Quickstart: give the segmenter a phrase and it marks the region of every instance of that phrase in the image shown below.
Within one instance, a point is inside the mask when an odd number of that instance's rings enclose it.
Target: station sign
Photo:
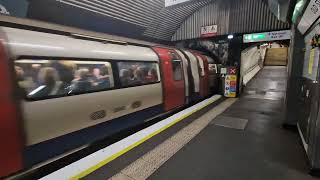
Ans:
[[[218,32],[218,26],[216,25],[211,25],[209,26],[202,26],[201,29],[201,37],[209,37],[216,36]]]
[[[307,31],[318,18],[320,15],[320,0],[311,0],[308,5],[301,19],[299,24],[298,25],[298,30],[303,34],[305,34]]]
[[[280,40],[284,40],[291,39],[291,31],[289,30],[284,30],[282,31],[278,31],[266,32],[250,34],[244,34],[243,37],[243,41],[244,43],[259,42],[271,41]]]
[[[188,1],[191,1],[189,0],[165,0],[165,7],[167,7],[179,4],[184,3]]]

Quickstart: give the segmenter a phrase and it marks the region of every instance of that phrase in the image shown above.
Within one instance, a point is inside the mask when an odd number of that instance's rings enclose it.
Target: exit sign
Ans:
[[[280,40],[284,40],[291,39],[291,31],[289,30],[283,30],[285,31],[280,31],[266,32],[260,33],[248,34],[244,34],[243,37],[243,41],[244,43],[257,42],[271,41]]]
[[[262,33],[258,34],[250,34],[244,35],[244,39],[247,41],[254,41],[265,40],[266,38],[266,34],[265,33]]]

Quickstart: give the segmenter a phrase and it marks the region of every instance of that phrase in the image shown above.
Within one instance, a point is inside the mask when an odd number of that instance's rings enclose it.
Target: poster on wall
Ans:
[[[298,25],[298,30],[303,34],[305,34],[307,31],[318,18],[320,15],[320,1],[318,0],[311,0],[308,5],[301,19],[299,24]]]
[[[216,25],[211,25],[209,26],[202,26],[201,29],[201,37],[212,37],[217,35],[218,30],[218,26]]]

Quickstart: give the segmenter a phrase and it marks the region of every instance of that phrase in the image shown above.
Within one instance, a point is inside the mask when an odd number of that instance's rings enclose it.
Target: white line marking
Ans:
[[[297,123],[297,125],[298,131],[300,136],[305,150],[308,155],[308,144],[306,142],[300,127],[299,123]]]

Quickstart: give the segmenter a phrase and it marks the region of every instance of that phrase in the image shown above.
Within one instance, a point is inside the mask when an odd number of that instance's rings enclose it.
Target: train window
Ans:
[[[79,94],[105,90],[110,89],[114,87],[114,82],[111,64],[109,62],[91,61],[63,60],[42,60],[23,59],[15,61],[15,67],[16,75],[19,87],[23,90],[26,95],[27,99],[36,100]]]
[[[142,85],[146,84],[159,82],[159,78],[160,76],[158,63],[146,62],[118,62],[118,65],[120,80],[122,87],[126,87],[133,86]]]
[[[218,69],[216,64],[209,64],[209,73],[212,74],[218,74]]]
[[[172,64],[173,74],[174,80],[179,81],[183,79],[182,63],[181,60],[174,59],[172,60]]]

